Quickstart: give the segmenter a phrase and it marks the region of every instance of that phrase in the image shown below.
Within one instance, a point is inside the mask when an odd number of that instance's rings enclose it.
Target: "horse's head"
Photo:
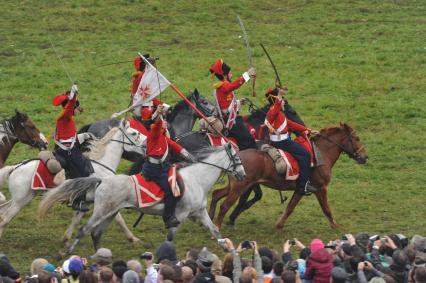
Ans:
[[[231,144],[232,143],[228,143],[224,146],[227,154],[231,162],[229,171],[238,181],[242,181],[246,176],[246,173],[242,162],[240,157],[235,149]]]
[[[122,134],[122,138],[121,138],[123,145],[124,152],[130,152],[138,154],[144,156],[145,154],[146,140],[146,136],[143,135],[138,131],[130,127],[130,123],[126,120],[122,120],[119,127],[120,131]]]
[[[47,148],[47,141],[45,137],[34,124],[30,118],[24,113],[17,110],[15,110],[15,116],[11,120],[12,125],[13,129],[11,129],[18,140],[23,143],[27,144],[33,147],[37,147],[38,149],[43,150]]]
[[[365,164],[368,158],[368,154],[361,142],[354,129],[345,123],[340,123],[340,128],[343,134],[341,142],[344,152],[351,158],[355,160],[360,164]]]
[[[210,102],[207,98],[199,94],[198,90],[196,88],[194,91],[190,93],[190,99],[202,113],[206,116],[212,116],[216,110],[216,109],[215,105]],[[199,118],[198,114],[196,112],[197,117]]]

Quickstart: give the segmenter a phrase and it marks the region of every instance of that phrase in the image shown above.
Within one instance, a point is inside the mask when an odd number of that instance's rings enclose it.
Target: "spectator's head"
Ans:
[[[193,270],[189,267],[188,266],[184,266],[181,268],[182,272],[182,279],[183,283],[187,283],[192,282],[193,277],[194,279],[194,274]]]
[[[335,267],[332,269],[331,276],[331,283],[345,283],[348,277],[348,275],[347,273],[343,268],[339,267]]]
[[[197,263],[195,261],[191,260],[186,260],[184,264],[184,266],[185,266],[191,269],[193,273],[194,277],[196,275],[197,271]]]
[[[368,249],[371,242],[370,243],[370,238],[369,234],[365,233],[360,233],[355,236],[356,244],[357,246],[361,248],[364,253],[366,253]]]
[[[243,269],[242,274],[248,274],[250,275],[252,280],[255,281],[257,277],[257,273],[255,269],[251,266],[248,266]]]
[[[109,283],[114,281],[114,274],[111,268],[104,266],[100,268],[99,277],[100,281],[103,283]]]
[[[273,266],[273,270],[274,274],[278,277],[280,277],[284,269],[284,265],[283,262],[279,261],[278,261],[276,262],[275,262]]]
[[[270,283],[283,283],[282,279],[280,278],[282,277],[275,277],[271,279]]]
[[[62,269],[65,275],[69,275],[70,273],[69,267],[70,259],[68,259],[64,261],[62,265]]]
[[[410,244],[406,249],[406,252],[408,260],[410,265],[414,263],[416,258],[416,253],[417,255],[416,249],[414,245]]]
[[[49,273],[50,273],[54,272],[56,268],[53,264],[49,263],[48,263],[43,266],[43,270]]]
[[[258,249],[259,255],[262,257],[268,257],[271,261],[272,262],[274,258],[274,256],[272,250],[266,247],[262,247]]]
[[[310,248],[312,253],[313,253],[319,250],[324,248],[325,245],[324,244],[322,241],[323,240],[317,239],[313,239],[310,244]]]
[[[408,258],[406,254],[401,250],[397,250],[393,253],[392,258],[392,263],[391,268],[394,267],[398,268],[399,269],[405,269],[408,263]]]
[[[158,248],[156,254],[157,263],[160,263],[162,260],[166,259],[174,263],[178,262],[177,261],[176,250],[174,243],[169,241],[164,241]]]
[[[195,261],[199,258],[198,257],[200,251],[197,249],[193,248],[189,250],[188,250],[186,254],[186,260],[191,260]]]
[[[80,273],[84,270],[84,266],[83,262],[81,258],[77,256],[73,256],[75,257],[70,258],[69,266],[69,270],[71,275],[74,279],[77,279],[78,278]]]
[[[381,277],[376,277],[378,276],[374,277],[371,279],[370,279],[369,283],[385,283],[385,280]]]
[[[253,279],[251,274],[249,273],[242,273],[239,279],[239,282],[237,283],[255,283],[256,281],[257,280]]]
[[[415,271],[414,277],[415,283],[426,283],[426,267],[417,267]]]
[[[43,270],[39,272],[38,271],[37,277],[38,275],[38,283],[50,283],[50,278],[51,280],[52,275],[47,272]]]
[[[117,278],[118,280],[122,281],[124,273],[128,270],[126,262],[122,261],[123,260],[120,260],[113,262],[112,267],[113,272]]]
[[[199,269],[201,273],[210,272],[212,264],[213,264],[214,258],[213,254],[205,247],[200,251],[197,261],[198,269]]]
[[[47,264],[49,262],[46,259],[42,258],[35,258],[31,264],[30,270],[31,274],[31,275],[35,275],[42,271],[43,270],[43,266]]]
[[[266,274],[271,273],[273,265],[272,261],[273,260],[266,256],[262,256],[261,259],[262,265],[262,269],[265,275]]]
[[[96,283],[98,282],[98,278],[95,273],[91,272],[90,270],[83,270],[79,275],[79,282],[84,283]]]
[[[193,281],[193,283],[215,283],[215,276],[213,274],[209,273],[201,273],[196,275]]]
[[[383,277],[383,278],[385,282],[386,283],[397,283],[397,282],[392,276],[385,274]]]
[[[289,270],[282,272],[281,278],[283,282],[284,283],[296,283],[296,272]]]
[[[97,265],[102,266],[110,265],[112,262],[112,253],[110,249],[104,248],[99,248],[94,255],[91,256],[92,259],[95,260]]]
[[[140,281],[138,273],[132,270],[128,270],[124,273],[122,282],[125,283],[140,283]]]
[[[300,251],[299,258],[302,259],[306,260],[309,256],[311,254],[311,250],[309,249],[303,249]]]
[[[139,274],[142,272],[142,267],[141,263],[137,260],[131,260],[127,261],[127,268],[130,270],[132,270]]]
[[[175,265],[171,266],[167,265],[162,265],[159,271],[158,276],[158,282],[160,283],[164,283],[165,280],[170,280],[174,282],[181,281],[182,279],[182,273],[181,268]]]
[[[224,258],[223,263],[222,269],[222,273],[231,273],[232,275],[233,269],[233,255],[231,253],[227,253]]]
[[[419,235],[414,235],[411,241],[411,242],[414,246],[416,250],[417,251],[422,253],[426,253],[426,237],[423,237]]]
[[[216,255],[215,258],[212,264],[211,269],[211,273],[215,275],[221,275],[222,273],[222,262]]]

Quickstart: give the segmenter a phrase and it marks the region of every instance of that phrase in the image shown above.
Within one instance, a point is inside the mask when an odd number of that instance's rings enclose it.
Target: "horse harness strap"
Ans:
[[[90,159],[90,161],[103,167],[111,172],[115,175],[116,174],[115,170],[114,170],[108,166],[97,161],[92,159]]]
[[[347,135],[347,136],[349,139],[353,152],[354,153],[350,153],[348,149],[342,145],[332,140],[328,137],[320,133],[316,134],[322,137],[329,142],[334,144],[337,146],[351,158],[355,159],[358,155],[358,154],[363,148],[363,146],[356,150],[354,144],[353,146],[352,137],[352,132],[348,134]]]

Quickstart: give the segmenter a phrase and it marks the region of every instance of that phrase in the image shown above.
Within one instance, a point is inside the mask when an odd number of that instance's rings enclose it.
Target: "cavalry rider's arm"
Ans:
[[[228,82],[226,81],[221,84],[219,88],[220,88],[226,93],[228,93],[234,90],[239,88],[246,82],[250,79],[249,75],[247,73],[247,76],[242,76],[232,82]]]
[[[65,118],[69,120],[71,120],[73,116],[74,112],[74,108],[77,100],[77,90],[72,88],[69,95],[68,96],[68,101],[64,108],[59,116],[59,118]]]
[[[306,128],[306,127],[291,120],[287,118],[287,124],[289,129],[294,132],[303,132],[309,129]]]
[[[158,118],[158,119],[154,120],[156,121],[151,125],[151,131],[150,129],[149,135],[150,139],[155,140],[153,139],[158,139],[162,134],[162,120]]]
[[[173,153],[177,154],[181,154],[184,149],[183,147],[171,139],[167,137],[166,138],[167,142],[170,149]]]

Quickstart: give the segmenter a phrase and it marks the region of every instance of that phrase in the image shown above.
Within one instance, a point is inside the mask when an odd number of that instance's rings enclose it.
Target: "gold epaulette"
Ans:
[[[220,81],[214,84],[214,88],[217,89],[223,85],[224,81]]]

